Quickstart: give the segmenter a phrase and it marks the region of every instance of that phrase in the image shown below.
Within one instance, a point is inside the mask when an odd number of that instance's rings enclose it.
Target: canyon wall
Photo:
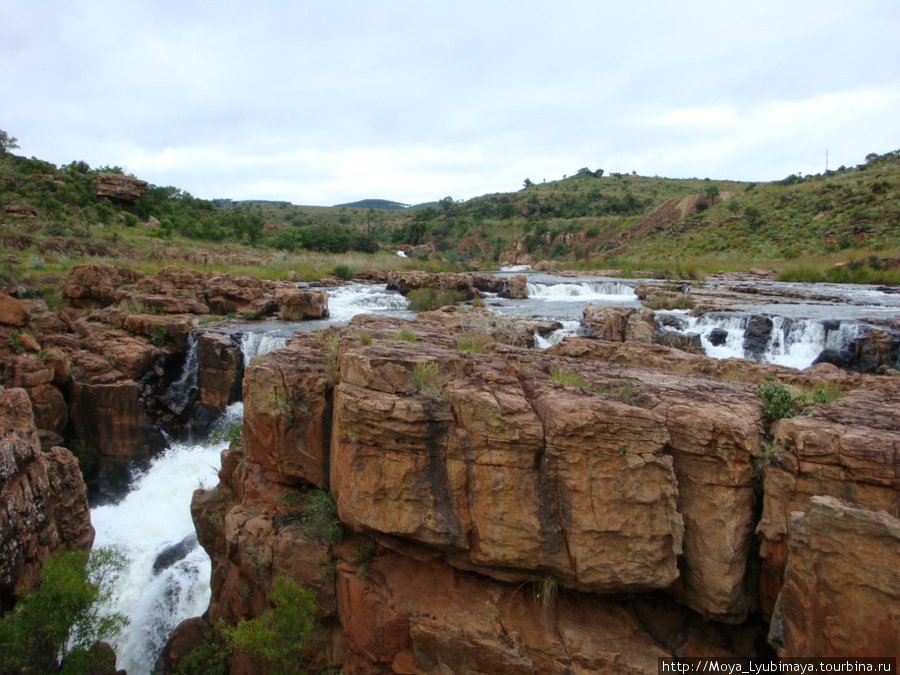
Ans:
[[[729,365],[657,345],[618,344],[571,338],[548,353],[493,342],[482,354],[453,348],[460,327],[421,317],[414,322],[362,316],[319,337],[298,333],[285,347],[253,361],[245,373],[243,442],[224,453],[219,486],[194,493],[193,512],[201,542],[213,561],[210,621],[235,621],[264,613],[273,578],[284,574],[317,593],[318,631],[308,653],[311,666],[363,673],[657,671],[656,656],[883,655],[896,653],[900,603],[896,573],[900,544],[900,457],[899,385],[895,380],[843,374],[828,365],[802,372],[735,361]],[[834,404],[813,406],[805,416],[771,423],[751,383],[777,377],[818,383],[839,381],[854,391]],[[256,672],[260,665],[244,654],[234,661],[231,672]],[[327,526],[311,517],[321,503],[334,504]]]

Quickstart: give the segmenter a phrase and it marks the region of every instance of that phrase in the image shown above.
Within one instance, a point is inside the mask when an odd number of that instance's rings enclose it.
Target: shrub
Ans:
[[[462,301],[466,298],[463,293],[454,289],[449,289],[442,292],[430,287],[413,290],[407,295],[408,309],[415,311],[432,311],[448,305],[455,305]]]
[[[165,345],[167,337],[167,327],[158,323],[151,323],[151,342],[154,346],[162,348]]]
[[[764,411],[767,417],[773,420],[795,417],[798,405],[803,402],[783,386],[782,384],[762,384],[756,389],[755,393],[765,404]]]
[[[122,614],[102,612],[101,607],[112,598],[114,582],[126,562],[120,553],[105,548],[99,548],[89,553],[81,550],[60,550],[41,569],[39,587],[23,595],[12,610],[0,618],[0,673],[42,674],[52,672],[85,673],[105,659],[103,651],[93,649],[97,641],[110,641],[128,624],[127,619]]]
[[[269,597],[273,608],[254,619],[241,621],[234,627],[222,626],[222,631],[232,647],[260,657],[267,662],[273,675],[292,675],[303,672],[302,665],[305,650],[315,628],[316,605],[314,592],[300,587],[288,577],[277,576]]]
[[[354,274],[352,269],[348,265],[344,264],[339,264],[334,267],[332,271],[333,275],[338,278],[344,280],[349,280],[354,278]]]
[[[327,491],[316,489],[307,493],[305,503],[301,510],[301,522],[305,534],[318,540],[333,543],[339,543],[344,538],[344,530],[337,513],[336,505],[332,497]]]
[[[416,337],[413,331],[407,328],[403,328],[398,331],[394,336],[394,340],[407,341],[413,342],[416,341]]]

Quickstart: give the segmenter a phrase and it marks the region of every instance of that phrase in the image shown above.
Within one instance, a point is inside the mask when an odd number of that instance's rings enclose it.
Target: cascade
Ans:
[[[601,301],[605,299],[614,300],[627,299],[631,300],[636,299],[633,288],[626,283],[615,281],[596,282],[592,281],[585,282],[548,284],[533,282],[526,283],[527,295],[528,299],[544,299],[582,301]]]
[[[130,492],[121,501],[92,509],[91,518],[96,531],[95,545],[112,547],[125,555],[128,561],[116,584],[117,597],[108,610],[120,612],[128,616],[130,623],[115,644],[119,667],[134,675],[149,673],[169,634],[181,620],[204,613],[209,603],[211,565],[207,555],[197,542],[190,511],[190,503],[194,489],[216,483],[220,452],[227,447],[227,441],[207,442],[174,444],[134,478]],[[220,430],[242,419],[243,403],[231,404],[216,426]]]

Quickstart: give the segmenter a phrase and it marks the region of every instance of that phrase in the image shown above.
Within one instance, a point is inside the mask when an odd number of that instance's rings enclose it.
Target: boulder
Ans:
[[[28,316],[24,306],[21,301],[4,293],[0,293],[0,324],[8,326],[21,327],[27,324]]]
[[[128,203],[135,203],[143,196],[148,187],[148,182],[123,174],[111,172],[98,172],[96,180],[91,188],[98,197],[106,197],[119,202]]]
[[[524,275],[516,275],[509,278],[506,286],[501,293],[501,297],[512,299],[527,299],[527,277]]]
[[[600,340],[615,342],[633,341],[647,343],[657,342],[662,332],[655,321],[655,316],[652,310],[645,308],[622,307],[594,305],[589,305],[584,309],[582,323],[587,330]]]
[[[305,290],[293,286],[276,288],[275,293],[281,318],[285,321],[295,321],[307,319],[328,318],[328,295],[326,291]]]

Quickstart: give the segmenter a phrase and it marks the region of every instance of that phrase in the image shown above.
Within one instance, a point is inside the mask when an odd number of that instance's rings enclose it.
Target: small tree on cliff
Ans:
[[[5,130],[0,130],[0,154],[6,154],[10,151],[19,148],[17,138],[10,136]]]
[[[223,626],[222,630],[232,647],[263,658],[269,664],[272,675],[293,675],[306,672],[301,667],[305,652],[315,628],[315,593],[299,586],[288,577],[280,576],[275,578],[269,598],[273,605],[272,609],[254,619],[241,621],[234,627]]]
[[[41,569],[39,586],[21,597],[13,609],[0,618],[0,672],[42,675],[52,672],[71,674],[88,673],[107,657],[102,651],[96,648],[98,641],[111,641],[129,621],[119,613],[108,614],[100,608],[112,597],[114,582],[124,564],[124,558],[113,550],[101,548],[89,553],[78,549],[58,551]]]

